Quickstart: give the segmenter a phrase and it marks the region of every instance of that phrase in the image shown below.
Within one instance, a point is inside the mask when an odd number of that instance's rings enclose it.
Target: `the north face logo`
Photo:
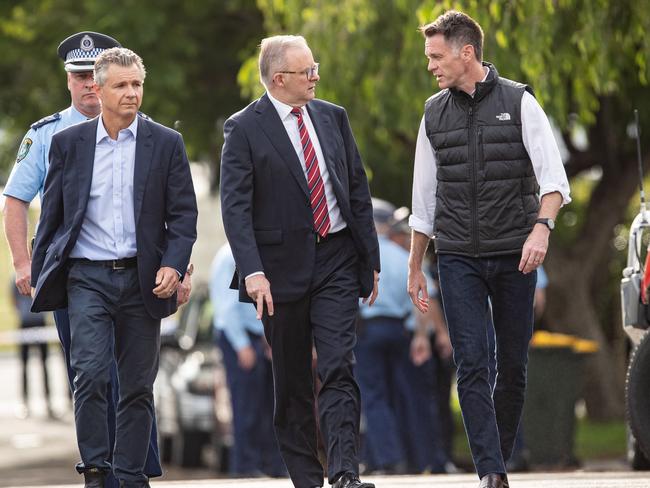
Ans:
[[[496,118],[501,121],[507,121],[511,120],[511,117],[509,113],[505,112],[498,115],[496,115]]]

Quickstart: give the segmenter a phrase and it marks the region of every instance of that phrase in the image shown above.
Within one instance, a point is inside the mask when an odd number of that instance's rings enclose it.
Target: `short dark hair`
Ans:
[[[442,34],[447,41],[459,48],[465,45],[469,44],[473,46],[476,57],[478,61],[482,61],[483,41],[484,36],[480,25],[473,19],[464,13],[454,10],[450,10],[441,15],[434,21],[419,28],[425,37],[432,37],[438,34]]]

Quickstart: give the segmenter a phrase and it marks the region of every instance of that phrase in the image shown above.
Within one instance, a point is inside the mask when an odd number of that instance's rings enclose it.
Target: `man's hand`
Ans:
[[[192,279],[191,277],[194,269],[193,264],[190,264],[185,274],[183,281],[179,283],[177,290],[177,307],[181,306],[188,302],[191,294],[192,284]]]
[[[28,261],[23,264],[17,265],[15,268],[16,277],[15,275],[15,283],[17,288],[21,295],[30,296],[31,290],[31,263],[32,262]]]
[[[245,282],[247,295],[254,300],[256,304],[257,312],[256,316],[258,320],[261,320],[264,309],[264,305],[266,302],[267,312],[269,316],[273,316],[274,312],[273,300],[270,289],[270,284],[264,275],[258,274],[246,278]]]
[[[237,351],[238,363],[241,368],[247,371],[251,370],[255,366],[256,362],[256,353],[253,347],[249,346],[246,346],[241,349]]]
[[[529,273],[541,265],[544,261],[548,247],[550,230],[545,225],[535,225],[532,230],[523,246],[521,259],[519,264],[518,269],[525,274]]]
[[[412,362],[416,366],[420,366],[431,358],[431,346],[429,338],[426,334],[416,333],[414,335],[410,345],[410,354]]]
[[[180,280],[178,273],[173,267],[161,267],[156,274],[155,283],[157,285],[153,290],[154,295],[161,299],[165,299],[170,298],[177,289]]]
[[[421,269],[417,269],[409,268],[407,289],[411,299],[416,308],[422,313],[427,313],[429,306],[429,301],[426,278]]]
[[[378,291],[379,273],[378,271],[374,270],[374,280],[373,289],[370,296],[368,297],[363,298],[362,302],[364,305],[367,301],[368,302],[368,306],[372,306],[376,299],[378,295]]]

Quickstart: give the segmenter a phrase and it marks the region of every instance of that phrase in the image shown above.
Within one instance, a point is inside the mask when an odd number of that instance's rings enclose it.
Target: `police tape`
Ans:
[[[0,345],[8,345],[31,344],[57,342],[60,340],[55,326],[44,326],[42,327],[31,327],[20,329],[5,331],[0,331]]]

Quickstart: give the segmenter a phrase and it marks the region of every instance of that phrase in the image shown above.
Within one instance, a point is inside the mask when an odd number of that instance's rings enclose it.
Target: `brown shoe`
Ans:
[[[481,478],[479,488],[507,488],[504,483],[503,478],[500,474],[496,473],[489,473]]]

